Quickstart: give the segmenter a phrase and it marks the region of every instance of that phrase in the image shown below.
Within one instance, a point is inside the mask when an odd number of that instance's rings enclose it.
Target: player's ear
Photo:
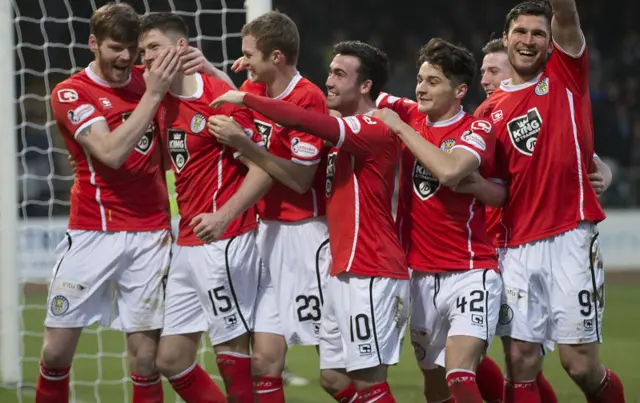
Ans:
[[[177,42],[177,49],[179,54],[183,53],[189,46],[189,45],[186,39],[182,37],[180,37]]]
[[[468,85],[464,83],[462,83],[457,86],[455,90],[455,95],[456,99],[462,99],[465,97],[468,90]]]
[[[96,53],[98,50],[99,45],[96,37],[94,34],[90,34],[89,38],[88,43],[89,48],[92,53]]]
[[[506,49],[507,48],[508,42],[508,36],[506,31],[503,31],[502,39],[503,41],[503,45]]]
[[[371,90],[372,84],[372,80],[366,80],[362,82],[360,86],[360,91],[362,95],[369,93]]]
[[[285,61],[285,57],[283,53],[279,50],[275,49],[277,50],[272,51],[271,55],[271,59],[274,64],[283,63],[284,65]]]

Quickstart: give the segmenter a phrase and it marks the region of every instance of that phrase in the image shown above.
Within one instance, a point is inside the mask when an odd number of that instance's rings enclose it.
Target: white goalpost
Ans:
[[[48,286],[55,262],[55,247],[64,238],[69,213],[69,193],[74,177],[67,160],[67,153],[52,117],[50,105],[50,93],[57,83],[85,67],[92,58],[87,46],[90,13],[110,0],[10,0],[0,7],[0,18],[14,23],[7,24],[0,38],[0,111],[6,135],[0,153],[0,220],[0,401],[32,402],[38,373]],[[130,4],[140,13],[168,11],[181,15],[189,25],[192,45],[200,47],[207,58],[221,68],[227,69],[241,53],[240,31],[244,23],[272,9],[272,0],[115,0]],[[70,381],[72,402],[131,402],[124,334],[93,325],[83,332],[73,365]],[[199,355],[200,364],[217,380],[217,367],[207,337],[203,337],[203,346]],[[165,401],[178,401],[170,387],[165,383]]]

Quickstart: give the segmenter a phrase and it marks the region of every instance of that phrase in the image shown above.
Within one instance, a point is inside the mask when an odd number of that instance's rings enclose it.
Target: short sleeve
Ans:
[[[318,137],[299,131],[293,130],[288,130],[288,145],[290,152],[292,162],[302,165],[314,165],[319,163],[321,159],[323,147],[323,140]],[[321,94],[307,93],[297,105],[307,110],[319,113],[328,114],[324,98]]]
[[[54,118],[62,131],[75,138],[78,133],[99,120],[105,120],[105,118],[100,112],[96,100],[90,98],[70,85],[63,85],[56,87],[52,93],[51,102]]]
[[[382,121],[368,116],[360,115],[347,117],[333,117],[338,121],[340,133],[336,147],[355,155],[375,155],[379,153],[381,149],[396,140],[391,131]]]
[[[459,133],[455,144],[451,149],[460,148],[464,149],[475,155],[478,160],[479,165],[485,163],[491,165],[495,148],[495,136],[493,126],[486,120],[474,120]]]
[[[554,39],[553,44],[553,52],[549,60],[548,68],[550,75],[555,75],[565,83],[568,89],[578,94],[583,95],[588,94],[589,88],[589,59],[585,39],[581,51],[576,55],[570,55],[557,44]]]

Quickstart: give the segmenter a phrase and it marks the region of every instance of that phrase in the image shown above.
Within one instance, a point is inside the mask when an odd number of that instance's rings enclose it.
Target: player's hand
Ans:
[[[214,213],[202,213],[192,219],[190,226],[194,227],[193,232],[200,240],[206,243],[212,243],[220,238],[229,224],[229,221],[222,214]]]
[[[215,136],[219,143],[237,148],[238,148],[241,141],[246,139],[248,137],[241,126],[230,117],[222,115],[214,115],[209,117],[207,124],[209,132],[211,135]]]
[[[189,46],[186,50],[180,57],[180,61],[182,65],[182,72],[186,75],[190,75],[199,72],[209,76],[215,76],[215,70],[212,64],[206,59],[201,51],[197,47]]]
[[[77,163],[73,156],[70,153],[68,156],[68,160],[70,165],[75,175],[77,172]]]
[[[467,194],[473,194],[475,190],[475,186],[483,179],[479,172],[476,170],[464,178],[460,180],[460,182],[456,185],[449,188],[456,193]]]
[[[589,173],[588,176],[590,183],[594,190],[597,196],[601,196],[604,193],[605,189],[605,185],[604,178],[599,169],[592,173]]]
[[[220,96],[210,103],[210,106],[216,109],[223,105],[224,103],[228,103],[233,104],[239,106],[244,106],[244,101],[245,92],[231,90]]]
[[[383,121],[392,131],[396,132],[402,123],[403,123],[398,114],[392,110],[388,108],[384,108],[374,112],[371,116]]]
[[[173,47],[169,47],[162,50],[158,56],[153,62],[150,68],[146,69],[144,74],[144,78],[146,85],[148,91],[157,96],[164,97],[177,72],[181,70],[180,56],[177,49]]]
[[[231,67],[232,71],[237,73],[247,69],[248,65],[244,56],[242,56],[236,60]]]

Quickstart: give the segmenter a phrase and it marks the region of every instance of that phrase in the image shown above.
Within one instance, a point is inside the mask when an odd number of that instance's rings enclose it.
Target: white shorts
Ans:
[[[276,221],[264,221],[259,224],[257,242],[263,264],[263,270],[261,278],[256,313],[255,331],[283,335],[289,345],[317,345],[318,341],[323,305],[326,302],[324,292],[329,274],[329,269],[331,260],[326,220],[322,217],[293,223],[287,223]]]
[[[130,333],[163,328],[164,298],[164,283],[169,267],[172,239],[170,232],[166,230],[143,232],[110,232],[79,230],[68,230],[65,238],[58,246],[55,253],[58,257],[48,295],[48,307],[44,325],[53,328],[68,328],[85,327],[97,323]],[[111,306],[115,298],[114,311]]]
[[[234,237],[199,246],[177,246],[173,256],[168,278],[163,336],[194,333],[208,330],[211,342],[213,346],[226,342],[253,330],[254,320],[254,311],[259,278],[258,256],[255,241],[255,230]]]
[[[426,370],[445,367],[445,350],[447,338],[453,336],[470,336],[486,341],[487,347],[493,338],[498,320],[502,290],[502,279],[497,271],[477,269],[463,272],[441,273],[429,273],[414,271],[411,283],[412,310],[411,317],[411,339],[417,361],[420,368]]]
[[[559,344],[579,344],[601,341],[601,326],[604,308],[604,270],[595,225],[586,222],[580,224],[577,228],[549,238],[512,248],[507,248],[501,255],[501,264],[505,288],[497,334],[528,342],[543,343],[550,338]]]
[[[346,369],[347,372],[384,365],[394,365],[398,363],[409,312],[409,280],[405,280],[377,277],[368,277],[344,273],[329,278],[327,290],[327,300],[324,307],[320,337],[320,369]]]

